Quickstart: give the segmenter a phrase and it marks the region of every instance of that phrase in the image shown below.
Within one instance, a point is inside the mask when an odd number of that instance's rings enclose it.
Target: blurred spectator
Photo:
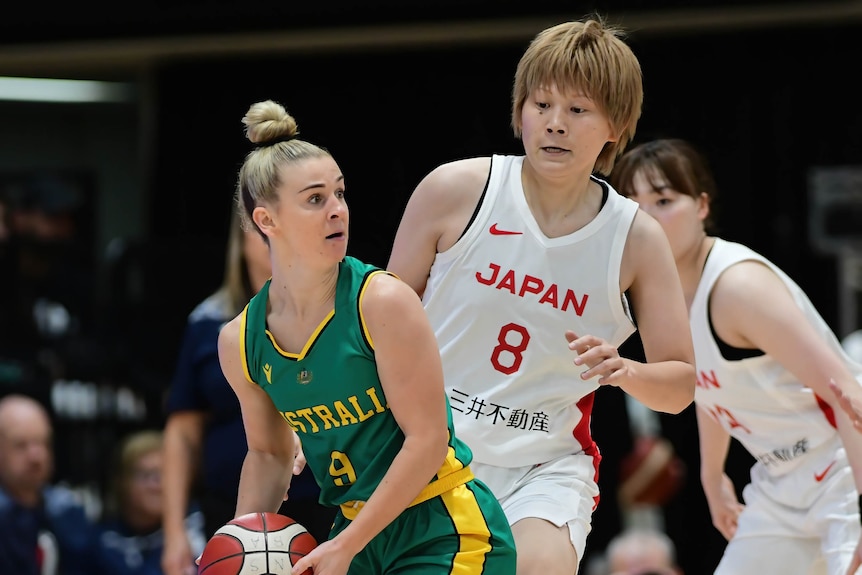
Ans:
[[[95,533],[83,507],[72,492],[64,488],[48,485],[53,472],[52,425],[47,412],[43,406],[32,398],[20,395],[9,395],[0,400],[0,573],[19,575],[92,575],[94,571],[93,556]]]
[[[100,525],[98,554],[99,570],[93,575],[162,575],[161,560],[164,547],[164,536],[161,528],[163,513],[162,480],[163,458],[163,434],[159,431],[146,430],[133,433],[122,442],[114,475],[115,483],[109,502],[109,512]],[[191,510],[184,518],[185,536],[195,557],[201,553],[206,542],[203,527],[203,516],[199,510]],[[196,573],[195,565],[190,561],[186,567],[188,573]]]
[[[630,529],[621,533],[612,540],[608,546],[606,553],[608,571],[609,575],[683,575],[675,563],[675,546],[669,537],[661,531],[650,529]]]
[[[268,248],[257,231],[243,231],[236,211],[232,217],[226,254],[224,284],[193,310],[189,317],[167,403],[168,416],[165,428],[165,506],[164,528],[167,540],[162,564],[166,575],[184,575],[183,569],[195,556],[183,534],[183,511],[194,496],[199,500],[205,519],[205,531],[208,537],[234,516],[240,472],[248,448],[238,400],[223,375],[218,358],[217,341],[219,331],[224,323],[237,315],[271,275]],[[319,488],[307,468],[291,482],[289,499],[280,510],[305,526],[318,541],[326,540],[336,509],[328,509],[318,504]]]

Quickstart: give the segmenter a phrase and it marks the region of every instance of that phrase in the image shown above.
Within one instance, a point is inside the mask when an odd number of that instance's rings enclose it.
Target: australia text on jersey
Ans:
[[[476,397],[471,398],[466,392],[453,389],[450,398],[451,409],[467,416],[472,415],[477,421],[480,416],[489,417],[492,424],[504,424],[509,427],[532,431],[549,432],[549,416],[542,412],[530,413],[523,409],[512,408],[489,402],[482,398]]]
[[[548,304],[565,312],[570,306],[578,316],[582,316],[589,297],[589,294],[583,294],[579,300],[573,289],[566,288],[562,303],[559,302],[560,289],[556,283],[552,283],[546,287],[546,282],[538,277],[527,274],[517,274],[515,270],[510,269],[504,272],[499,264],[490,263],[486,272],[477,271],[475,275],[477,281],[481,284],[494,287],[499,290],[504,290],[523,298],[529,294],[533,296],[539,296],[538,303],[543,304]]]
[[[372,387],[365,390],[366,397],[360,401],[360,396],[352,395],[343,400],[335,400],[329,405],[321,404],[290,411],[282,411],[281,415],[294,430],[299,433],[317,433],[321,431],[359,423],[367,420],[376,414],[384,412],[389,407],[383,405],[378,397],[376,389]]]

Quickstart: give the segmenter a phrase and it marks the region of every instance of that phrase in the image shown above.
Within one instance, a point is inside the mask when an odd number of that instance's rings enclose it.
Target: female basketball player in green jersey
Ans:
[[[516,560],[511,531],[495,496],[470,473],[471,451],[455,437],[436,340],[417,294],[398,278],[346,255],[349,213],[344,197],[344,177],[329,152],[296,138],[297,125],[280,104],[269,101],[253,104],[243,119],[248,137],[258,147],[248,154],[238,176],[237,197],[245,223],[257,229],[269,244],[273,275],[242,313],[221,329],[218,351],[223,371],[240,400],[249,448],[240,479],[236,514],[277,510],[290,483],[299,437],[306,460],[321,488],[321,503],[340,507],[330,537],[294,566],[294,574],[312,567],[316,575],[408,573],[514,575]]]

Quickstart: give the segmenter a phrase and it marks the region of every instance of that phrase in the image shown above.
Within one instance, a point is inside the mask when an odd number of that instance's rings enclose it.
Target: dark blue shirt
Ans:
[[[95,527],[86,514],[84,508],[71,490],[59,487],[47,487],[43,493],[43,504],[37,507],[24,507],[13,500],[0,488],[0,573],[20,575],[92,575],[94,571],[93,551],[95,547]]]
[[[234,316],[225,296],[219,291],[198,305],[189,316],[177,364],[166,405],[167,413],[189,410],[206,412],[209,416],[202,449],[202,481],[204,489],[212,494],[232,500],[236,498],[242,465],[247,451],[247,443],[238,399],[223,375],[218,358],[218,334],[223,325]],[[318,496],[319,489],[307,470],[291,482],[290,497],[296,499]]]
[[[98,568],[92,575],[163,575],[161,560],[164,544],[163,532],[160,528],[150,533],[137,533],[121,520],[114,519],[105,521],[99,525],[97,556]],[[193,511],[186,519],[186,529],[193,557],[202,553],[206,540],[204,533],[204,520],[201,511]]]

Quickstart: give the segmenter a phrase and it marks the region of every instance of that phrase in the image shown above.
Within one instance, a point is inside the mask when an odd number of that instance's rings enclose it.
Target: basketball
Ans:
[[[648,505],[659,506],[666,505],[677,493],[685,481],[685,465],[676,455],[670,442],[664,438],[643,436],[637,438],[633,450],[621,461],[620,474],[620,482],[618,496],[621,504],[628,506]]]
[[[280,514],[267,512],[256,512],[237,517],[218,529],[206,545],[200,559],[198,571],[198,575],[289,575],[293,564],[317,546],[317,542],[304,526],[289,517]],[[308,569],[302,575],[312,575],[312,570]]]

